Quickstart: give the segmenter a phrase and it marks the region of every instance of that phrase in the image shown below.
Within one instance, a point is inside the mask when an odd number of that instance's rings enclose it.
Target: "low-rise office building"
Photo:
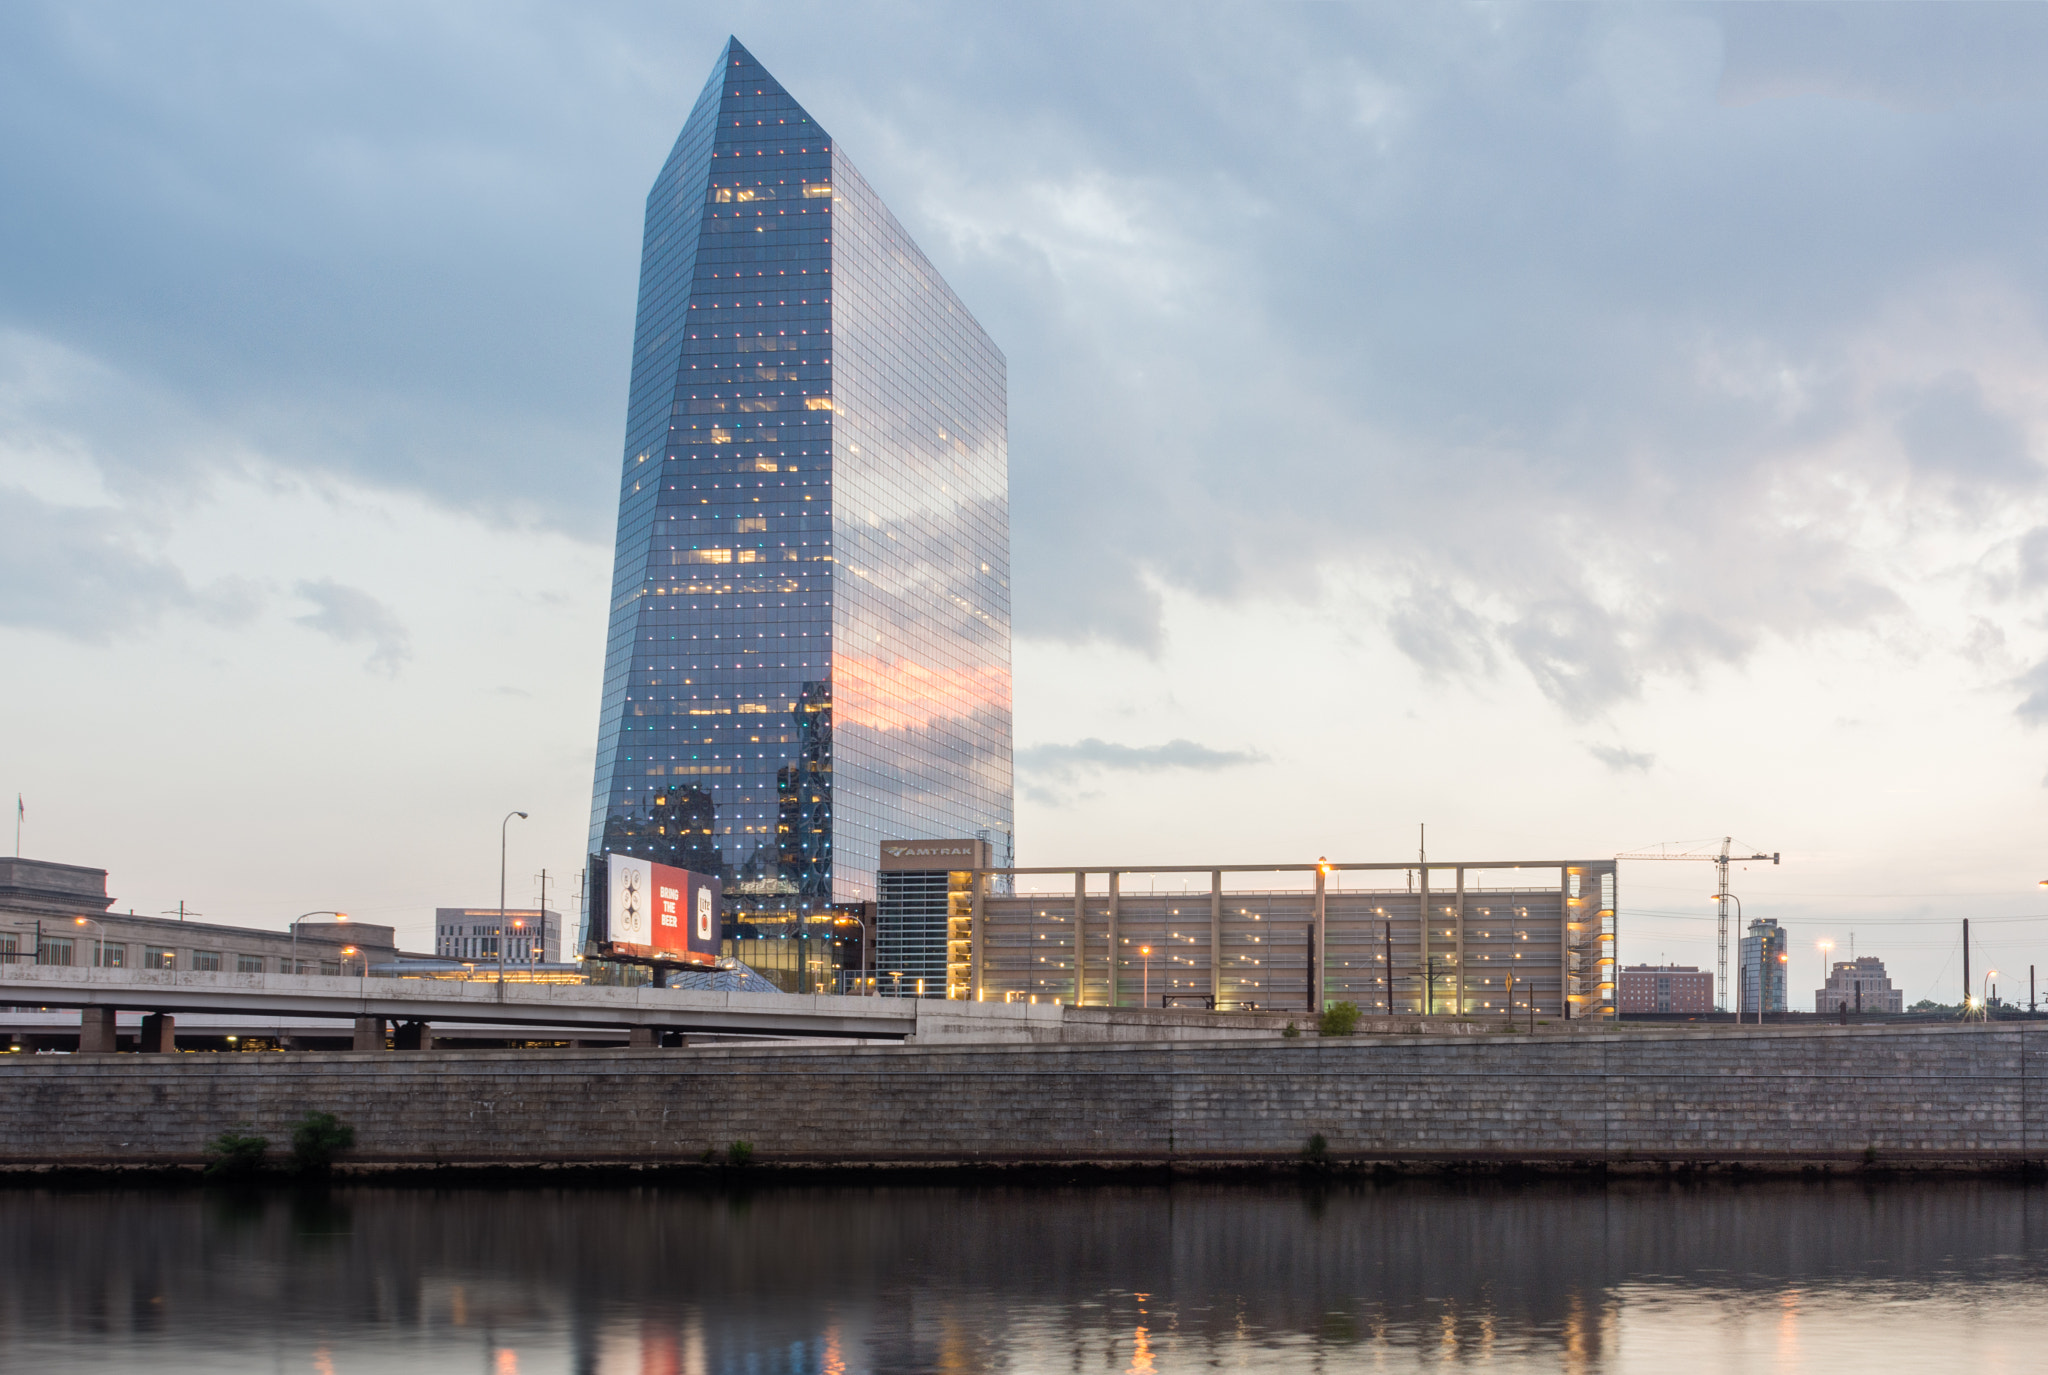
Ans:
[[[460,908],[436,908],[435,954],[442,959],[465,961],[497,961],[501,936],[505,940],[504,955],[506,964],[555,963],[561,960],[562,916],[556,911],[538,909]]]
[[[1663,1013],[1700,1014],[1714,1012],[1713,974],[1693,966],[1637,965],[1622,968],[1619,975],[1618,1006],[1621,1013]]]
[[[992,867],[983,840],[883,841],[878,886],[873,990],[883,995],[1104,1006],[1206,1005],[1220,1009],[1317,1009],[1346,1000],[1368,1013],[1605,1017],[1615,1014],[1616,866],[1613,860],[1467,864],[1310,863],[1257,866]]]
[[[1863,956],[1851,961],[1839,961],[1832,964],[1825,986],[1816,991],[1815,1008],[1820,1013],[1860,1012],[1903,1013],[1903,993],[1892,986],[1883,962],[1876,956]]]

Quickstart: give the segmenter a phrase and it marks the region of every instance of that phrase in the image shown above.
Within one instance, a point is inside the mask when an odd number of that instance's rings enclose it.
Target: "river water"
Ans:
[[[336,1188],[330,1191],[0,1191],[0,1370],[41,1375],[440,1372],[522,1375],[840,1375],[853,1372],[1498,1371],[1502,1372],[2048,1371],[2048,1189],[1997,1183],[1460,1186],[1411,1183],[1325,1187],[758,1187],[744,1190]]]

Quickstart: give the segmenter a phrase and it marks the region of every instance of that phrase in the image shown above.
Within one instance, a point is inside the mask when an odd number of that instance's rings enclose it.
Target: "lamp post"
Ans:
[[[501,884],[499,918],[496,940],[498,961],[498,983],[502,986],[504,979],[504,961],[506,906],[506,850],[508,821],[513,818],[528,819],[528,813],[516,810],[507,813],[501,822]]]
[[[102,925],[96,920],[82,916],[74,917],[74,923],[81,926],[90,925],[96,928],[99,934],[96,940],[96,956],[93,967],[103,967],[104,955],[104,930]]]
[[[313,916],[326,915],[335,917],[339,921],[344,922],[348,921],[348,914],[330,909],[322,909],[302,914],[293,919],[290,926],[292,936],[291,955],[291,973],[295,975],[300,972],[296,955],[296,948],[300,923]]]
[[[1823,976],[1821,988],[1824,990],[1829,980],[1830,968],[1830,957],[1834,942],[1827,940],[1821,940],[1816,944],[1823,957]],[[1815,1010],[1817,1015],[1825,1011],[1821,1004],[1821,994],[1817,993]]]
[[[1778,957],[1781,965],[1781,974],[1787,977],[1789,983],[1789,952],[1781,952]],[[1761,1025],[1761,1011],[1758,1023]],[[1788,990],[1788,1004],[1789,1002],[1789,988]],[[1789,1007],[1782,1010],[1789,1011]]]
[[[1991,982],[1997,977],[1998,971],[1991,969],[1986,971],[1982,981],[1983,993],[1979,1000],[1986,1020],[1990,1019],[1988,988]]]
[[[1149,1006],[1149,964],[1150,950],[1149,946],[1141,946],[1140,953],[1142,962],[1141,1006]]]

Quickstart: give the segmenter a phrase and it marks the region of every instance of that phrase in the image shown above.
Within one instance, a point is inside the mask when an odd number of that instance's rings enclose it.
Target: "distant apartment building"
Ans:
[[[287,922],[284,929],[265,929],[110,911],[106,870],[20,858],[0,858],[0,962],[254,974],[281,973],[341,975],[397,958],[393,927],[353,921],[329,912]]]
[[[1623,1013],[1707,1013],[1714,1011],[1713,974],[1691,966],[1659,965],[1639,965],[1622,968],[1619,978],[1619,1011]]]
[[[1877,956],[1864,956],[1851,961],[1839,961],[1832,964],[1825,986],[1816,991],[1815,1008],[1820,1013],[1859,1012],[1901,1013],[1904,1009],[1902,992],[1893,988],[1884,965]]]
[[[443,959],[497,961],[501,934],[505,941],[505,963],[558,963],[561,957],[561,914],[552,910],[490,908],[436,908],[435,954]]]
[[[1760,1009],[1766,1013],[1788,1011],[1788,952],[1786,932],[1774,919],[1754,919],[1749,922],[1748,933],[1740,941],[1740,1013],[1754,1015]]]

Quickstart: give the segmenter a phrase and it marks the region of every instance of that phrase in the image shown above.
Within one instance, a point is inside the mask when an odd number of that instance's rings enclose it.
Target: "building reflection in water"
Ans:
[[[1951,1362],[2026,1369],[2047,1281],[2048,1199],[2021,1186],[1949,1183],[1883,1186],[1569,1187],[1096,1188],[450,1191],[347,1189],[328,1194],[0,1192],[0,1368],[69,1375],[116,1370],[374,1372],[479,1369],[499,1375],[852,1375],[857,1372],[1052,1370],[1163,1372],[1196,1368],[1347,1371],[1434,1364],[1572,1372],[1799,1369],[1823,1351],[1867,1372]]]

